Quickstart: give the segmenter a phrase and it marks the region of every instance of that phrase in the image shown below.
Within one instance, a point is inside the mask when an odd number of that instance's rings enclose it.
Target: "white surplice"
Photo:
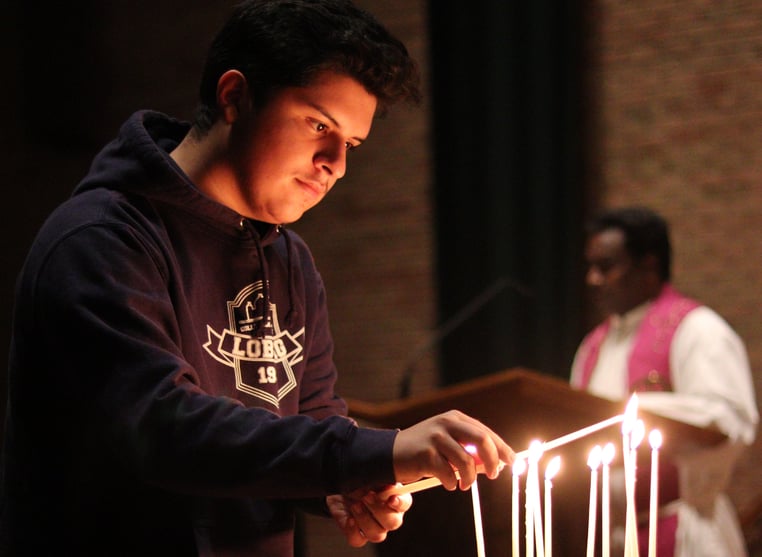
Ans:
[[[703,428],[717,428],[729,438],[717,447],[693,449],[682,454],[676,463],[679,469],[680,495],[675,557],[747,557],[747,552],[734,509],[725,492],[735,464],[742,451],[754,440],[759,417],[748,359],[744,345],[740,338],[718,314],[704,305],[690,312],[679,325],[672,340],[669,359],[673,392],[638,393],[640,409]],[[647,303],[620,317],[614,317],[606,338],[600,348],[599,356],[588,386],[589,393],[614,400],[622,400],[629,396],[627,385],[627,361],[637,329],[648,309]],[[577,353],[572,367],[571,384],[579,386],[583,365]]]

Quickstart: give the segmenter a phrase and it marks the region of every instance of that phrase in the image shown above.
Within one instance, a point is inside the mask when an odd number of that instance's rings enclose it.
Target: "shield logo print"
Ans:
[[[303,347],[299,339],[304,336],[304,327],[295,333],[281,329],[276,305],[271,303],[264,309],[265,300],[262,291],[262,280],[242,288],[233,301],[227,301],[228,327],[219,333],[207,324],[208,339],[203,347],[215,359],[234,370],[236,389],[260,399],[278,408],[281,399],[297,386],[292,367],[303,359]]]

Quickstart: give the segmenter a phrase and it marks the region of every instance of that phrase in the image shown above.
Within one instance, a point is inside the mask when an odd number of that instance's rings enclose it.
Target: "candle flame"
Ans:
[[[613,460],[615,455],[615,448],[613,443],[609,442],[604,446],[601,457],[604,466],[609,466]]]
[[[478,453],[477,449],[476,449],[475,445],[470,444],[468,445],[464,445],[464,449],[470,454],[473,455],[477,455]]]
[[[543,453],[543,443],[538,440],[533,440],[529,446],[529,457],[530,461],[537,462],[539,461]]]
[[[587,463],[591,470],[596,470],[599,466],[601,462],[602,453],[602,449],[600,445],[596,445],[591,451]]]
[[[512,472],[514,476],[521,476],[525,472],[527,468],[527,464],[525,459],[518,459],[514,461],[512,468]]]
[[[657,429],[655,429],[650,432],[649,437],[649,443],[652,449],[657,450],[661,447],[662,443],[662,433]]]
[[[624,417],[622,424],[622,433],[627,434],[631,432],[637,418],[638,404],[638,399],[637,394],[634,393],[629,400],[625,410]]]
[[[560,470],[561,456],[556,456],[551,459],[546,468],[545,473],[545,480],[552,480],[559,471]]]
[[[631,438],[631,448],[636,449],[640,444],[643,440],[645,436],[645,428],[644,424],[642,420],[636,420],[632,431]]]

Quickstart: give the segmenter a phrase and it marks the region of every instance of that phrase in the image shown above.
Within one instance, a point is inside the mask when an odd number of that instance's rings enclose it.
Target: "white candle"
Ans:
[[[617,415],[592,425],[562,436],[553,440],[542,443],[542,450],[546,452],[580,439],[606,428],[621,422],[625,420],[625,414]],[[527,458],[529,454],[529,449],[515,453],[515,458]]]
[[[545,519],[544,523],[545,539],[544,545],[545,557],[552,557],[552,511],[551,498],[552,480],[558,472],[560,468],[560,455],[551,459],[545,470],[545,492],[544,507]]]
[[[596,445],[590,453],[587,463],[591,470],[588,529],[587,542],[587,557],[593,557],[595,544],[595,528],[597,517],[597,471],[601,461],[601,456],[602,450],[600,445]]]
[[[602,557],[610,557],[610,465],[615,455],[615,448],[613,443],[607,443],[604,447],[602,453],[602,507],[601,511],[602,515]]]
[[[654,429],[649,433],[649,443],[652,450],[651,457],[650,496],[648,546],[648,557],[656,557],[657,518],[658,514],[658,453],[662,443],[662,436],[659,430]]]
[[[645,436],[645,428],[643,420],[639,419],[636,420],[632,431],[631,438],[631,449],[634,453],[643,440]]]
[[[625,540],[624,557],[634,557],[631,540],[633,533],[637,539],[637,533],[631,531],[635,523],[634,510],[634,473],[631,456],[631,436],[637,420],[637,414],[638,402],[637,395],[633,394],[628,403],[626,408],[622,425],[622,445],[625,482],[626,507],[625,524]]]
[[[477,553],[477,557],[484,557],[484,540],[480,500],[478,488],[478,476],[472,484],[470,489],[472,497],[472,501],[476,543]],[[470,455],[478,455],[478,451],[474,445],[465,445],[464,448]]]
[[[537,469],[533,477],[533,488],[532,490],[534,498],[533,506],[534,516],[535,541],[537,557],[545,557],[543,521],[539,478],[539,472]]]
[[[623,444],[624,462],[626,469],[628,466],[628,457],[630,445],[630,436],[637,420],[638,399],[636,394],[633,394],[626,407],[621,428],[623,439]]]
[[[532,503],[531,488],[530,482],[528,474],[525,486],[525,551],[526,557],[534,557],[534,512]]]
[[[628,464],[627,460],[629,451],[630,442],[630,435],[634,427],[637,420],[638,398],[636,394],[633,394],[627,404],[623,417],[621,429],[623,438],[623,449],[625,462],[625,466],[627,469]]]
[[[525,490],[525,525],[526,553],[527,557],[534,557],[536,541],[535,539],[536,517],[539,511],[536,507],[538,503],[534,494],[538,489],[538,463],[542,455],[542,442],[535,440],[530,443],[528,454],[528,469]],[[538,557],[542,557],[538,553]]]
[[[630,489],[627,501],[628,503],[626,518],[627,522],[625,531],[626,537],[625,541],[626,545],[626,550],[628,557],[639,557],[637,522],[637,512],[635,504],[635,496],[637,465],[637,450],[645,435],[645,430],[643,421],[639,419],[634,422],[632,431],[630,435],[629,476]]]
[[[473,511],[477,553],[477,557],[485,557],[485,553],[483,529],[480,504],[480,500],[477,479],[472,484],[470,489],[472,496]]]
[[[519,538],[519,495],[520,491],[519,480],[522,474],[526,471],[527,466],[525,459],[518,459],[514,461],[512,469],[512,557],[520,557]]]

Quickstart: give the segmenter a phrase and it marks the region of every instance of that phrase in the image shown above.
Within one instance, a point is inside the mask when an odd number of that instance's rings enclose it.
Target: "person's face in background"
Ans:
[[[586,245],[585,254],[588,267],[586,275],[586,283],[591,292],[594,303],[607,314],[623,314],[641,304],[655,295],[654,288],[654,258],[647,256],[638,260],[632,257],[625,247],[625,232],[616,228],[604,230],[589,237]]]

